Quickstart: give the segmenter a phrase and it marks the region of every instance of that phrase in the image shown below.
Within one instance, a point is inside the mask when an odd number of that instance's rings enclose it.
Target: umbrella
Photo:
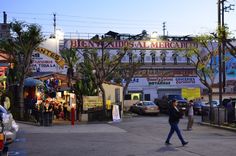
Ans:
[[[43,82],[37,79],[31,78],[33,77],[29,77],[25,79],[24,82],[24,86],[26,87],[30,87],[34,86],[43,85]]]

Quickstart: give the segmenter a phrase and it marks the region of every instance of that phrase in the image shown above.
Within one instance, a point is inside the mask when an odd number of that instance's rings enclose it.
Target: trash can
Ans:
[[[214,108],[214,122],[212,123],[222,125],[224,123],[225,119],[225,113],[224,108],[216,107],[218,108]]]
[[[52,124],[54,113],[53,112],[49,112],[49,126],[53,125]]]
[[[39,122],[40,126],[51,126],[52,124],[52,119],[53,113],[51,112],[43,112],[39,114]]]
[[[49,126],[50,125],[49,120],[49,116],[50,116],[49,112],[44,112],[44,126]]]
[[[227,105],[226,110],[227,108],[227,122],[229,123],[233,123],[235,120],[235,102],[231,102],[233,103]]]
[[[208,122],[206,123],[210,122],[210,107],[203,106],[202,109],[202,115],[201,113],[202,117],[202,122]]]
[[[39,122],[40,126],[44,126],[44,113],[43,112],[39,112]]]

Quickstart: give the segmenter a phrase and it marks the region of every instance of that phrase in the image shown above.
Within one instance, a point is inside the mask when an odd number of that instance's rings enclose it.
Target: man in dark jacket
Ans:
[[[167,145],[171,145],[170,140],[174,132],[176,132],[183,146],[187,144],[189,143],[185,141],[184,140],[182,136],[179,128],[178,125],[180,118],[182,118],[182,113],[178,110],[177,105],[178,104],[176,100],[173,100],[169,110],[169,118],[170,130],[167,138],[165,144]]]

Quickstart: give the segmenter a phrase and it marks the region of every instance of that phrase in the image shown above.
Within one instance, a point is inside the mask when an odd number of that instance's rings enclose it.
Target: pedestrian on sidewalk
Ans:
[[[194,120],[194,115],[193,104],[194,106],[193,100],[190,100],[188,104],[188,120],[187,129],[188,131],[192,130],[192,128]]]
[[[188,142],[186,142],[183,138],[179,128],[178,125],[180,118],[182,118],[182,114],[177,107],[178,103],[177,104],[177,100],[173,100],[171,105],[169,109],[169,119],[170,129],[169,133],[165,142],[166,145],[171,145],[170,140],[174,132],[176,132],[178,137],[180,140],[183,146],[188,144]]]

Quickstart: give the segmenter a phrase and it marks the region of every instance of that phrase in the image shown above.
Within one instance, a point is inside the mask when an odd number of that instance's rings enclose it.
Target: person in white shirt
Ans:
[[[192,130],[192,128],[194,120],[194,115],[193,104],[194,106],[193,100],[190,100],[188,104],[188,119],[187,130]]]

